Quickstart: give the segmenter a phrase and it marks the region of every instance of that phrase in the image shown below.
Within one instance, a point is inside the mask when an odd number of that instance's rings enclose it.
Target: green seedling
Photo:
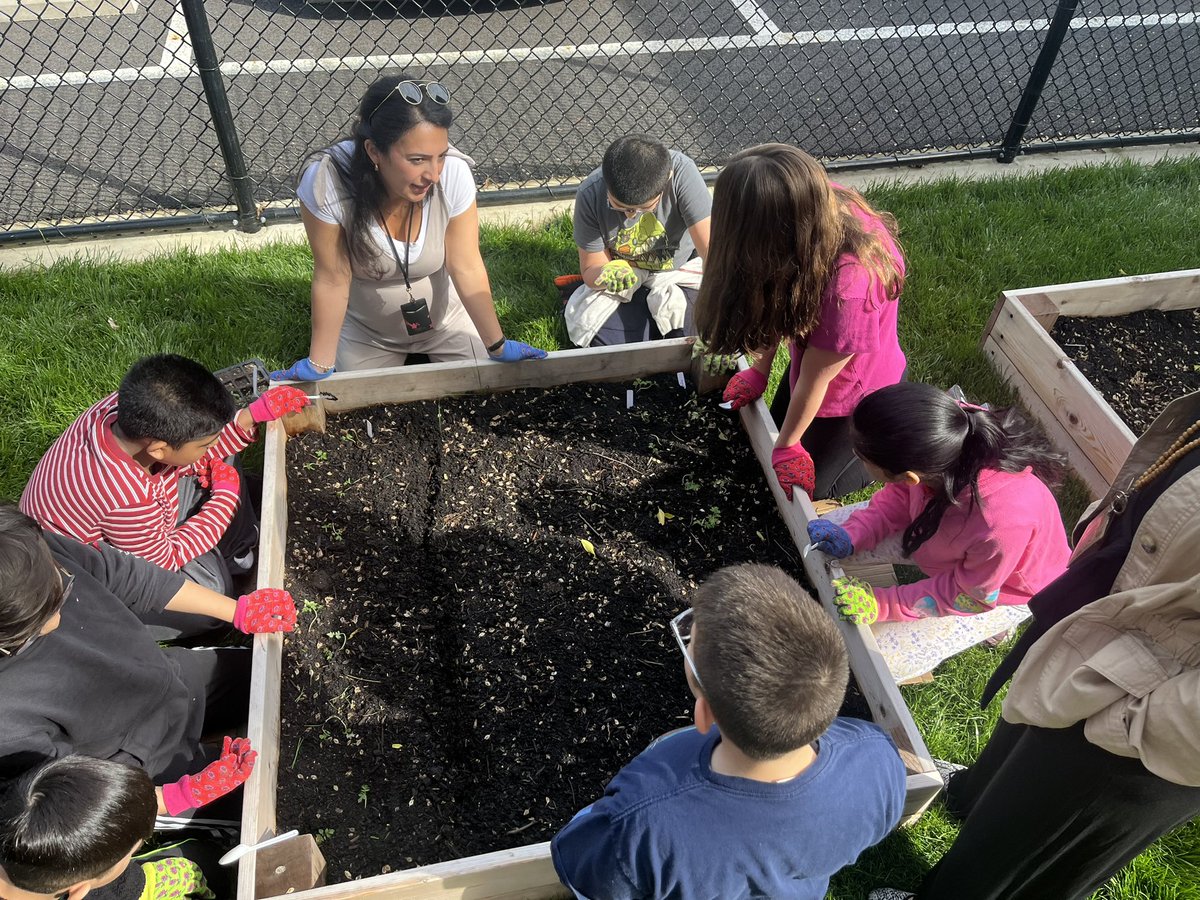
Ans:
[[[358,803],[362,805],[366,808],[368,803],[368,798],[370,787],[366,784],[362,784],[358,790],[357,799]]]

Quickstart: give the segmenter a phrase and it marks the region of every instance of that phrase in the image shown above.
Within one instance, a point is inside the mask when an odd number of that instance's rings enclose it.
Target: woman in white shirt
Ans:
[[[489,280],[479,249],[477,196],[468,158],[449,145],[448,134],[452,119],[447,88],[436,82],[419,82],[400,75],[378,79],[364,94],[352,137],[322,151],[303,173],[297,190],[302,218],[314,258],[310,354],[287,369],[271,373],[275,380],[320,380],[336,369],[349,370],[403,365],[409,353],[426,354],[431,361],[486,359],[508,362],[546,356],[545,351],[505,338],[495,311]]]

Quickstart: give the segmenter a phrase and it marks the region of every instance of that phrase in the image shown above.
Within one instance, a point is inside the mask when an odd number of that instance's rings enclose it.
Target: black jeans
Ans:
[[[949,812],[966,818],[955,843],[922,883],[918,900],[1080,900],[1089,896],[1158,837],[1200,815],[1200,788],[1177,785],[1150,773],[1138,759],[1116,756],[1086,741],[1081,723],[1066,729],[1046,729],[1000,721],[975,765],[952,778],[946,801]]]
[[[815,418],[803,434],[800,442],[813,458],[816,479],[813,499],[818,500],[839,497],[869,485],[873,480],[854,453],[850,433],[850,416]],[[778,426],[783,423],[791,399],[790,378],[786,373],[778,387],[770,408],[771,415]]]

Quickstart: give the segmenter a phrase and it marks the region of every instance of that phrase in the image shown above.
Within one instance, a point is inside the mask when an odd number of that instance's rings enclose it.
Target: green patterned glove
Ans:
[[[842,618],[855,625],[869,625],[877,621],[879,613],[879,606],[870,584],[854,576],[847,576],[831,581],[835,591],[834,602]]]
[[[611,261],[604,265],[597,279],[597,285],[609,291],[617,293],[627,290],[636,286],[638,282],[638,277],[628,261],[621,259]]]
[[[728,371],[737,369],[738,354],[715,354],[709,353],[707,344],[697,337],[693,345],[692,358],[701,358],[701,367],[704,373],[710,376],[717,377]]]

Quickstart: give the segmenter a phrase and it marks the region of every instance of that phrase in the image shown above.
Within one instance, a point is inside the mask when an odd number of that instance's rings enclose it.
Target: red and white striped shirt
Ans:
[[[179,524],[178,478],[195,473],[195,466],[212,458],[224,458],[240,451],[255,439],[231,421],[199,462],[185,467],[166,467],[151,475],[123,449],[111,431],[117,416],[117,394],[113,393],[88,409],[55,441],[36,466],[20,500],[20,509],[48,530],[91,544],[102,541],[173,571],[213,548],[226,530],[238,506],[238,496],[226,491],[215,491],[196,514]]]

